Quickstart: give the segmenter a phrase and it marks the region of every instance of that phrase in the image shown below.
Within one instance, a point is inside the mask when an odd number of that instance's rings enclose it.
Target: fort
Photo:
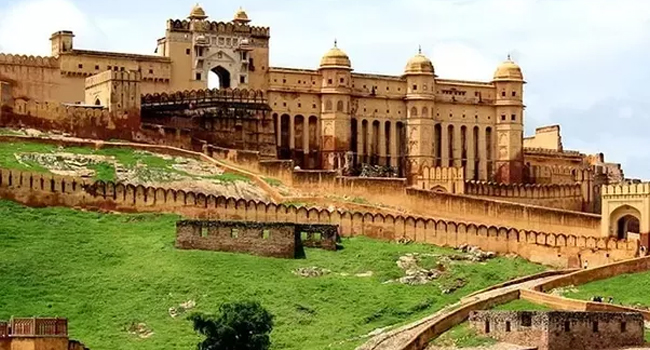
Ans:
[[[553,350],[627,346],[641,344],[644,315],[614,307],[562,300],[545,293],[548,288],[648,268],[645,256],[650,246],[650,184],[626,178],[620,164],[607,162],[604,155],[564,149],[560,125],[539,126],[533,136],[524,136],[525,84],[523,69],[510,57],[497,66],[490,81],[470,81],[439,78],[431,60],[419,48],[395,75],[359,73],[337,40],[311,68],[270,67],[270,27],[256,26],[242,8],[228,21],[212,21],[198,3],[185,19],[168,19],[165,32],[151,55],[96,51],[76,48],[73,31],[61,30],[51,34],[51,56],[39,57],[0,53],[0,128],[37,129],[46,136],[0,135],[0,142],[34,142],[68,146],[135,149],[197,159],[210,166],[225,168],[246,177],[269,193],[268,202],[209,193],[12,169],[0,167],[0,197],[34,207],[61,206],[87,210],[132,213],[173,213],[183,216],[176,224],[176,249],[223,251],[291,259],[303,257],[305,247],[336,251],[339,237],[366,236],[378,240],[415,242],[455,248],[470,245],[502,255],[511,254],[561,270],[535,278],[544,282],[533,288],[500,285],[478,299],[418,327],[394,349],[424,349],[429,340],[468,317],[477,330],[496,338],[518,338],[524,345]],[[68,340],[66,319],[31,319],[0,322],[0,349],[27,349],[45,348],[82,350],[84,346]],[[564,312],[524,313],[469,312],[519,298],[531,300],[567,311],[623,311],[609,314]],[[283,193],[269,184],[276,181],[295,192]],[[543,279],[555,274],[562,275],[551,281]]]

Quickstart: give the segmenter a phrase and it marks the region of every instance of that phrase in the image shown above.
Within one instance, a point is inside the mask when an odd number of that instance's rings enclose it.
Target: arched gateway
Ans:
[[[602,226],[601,224],[602,235],[622,239],[632,239],[636,238],[640,239],[641,245],[647,248],[650,244],[650,240],[648,236],[650,229],[650,183],[635,183],[633,184],[610,185],[602,187]]]

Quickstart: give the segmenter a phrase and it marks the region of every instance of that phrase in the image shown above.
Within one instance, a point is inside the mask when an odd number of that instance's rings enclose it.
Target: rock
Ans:
[[[371,271],[367,271],[369,272],[359,273],[354,276],[359,277],[371,277],[373,276],[373,272]]]
[[[151,337],[154,333],[152,330],[148,329],[146,324],[144,323],[133,323],[126,328],[127,332],[140,338],[145,339]]]
[[[192,309],[196,306],[196,302],[193,300],[188,300],[187,302],[179,304],[177,307],[169,307],[168,311],[171,317],[174,318],[184,313],[188,310]]]
[[[293,274],[299,276],[309,278],[320,277],[328,274],[332,272],[329,270],[317,267],[309,267],[307,268],[299,268],[293,271]]]

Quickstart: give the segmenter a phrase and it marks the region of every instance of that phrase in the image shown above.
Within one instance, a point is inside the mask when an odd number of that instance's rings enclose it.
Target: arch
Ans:
[[[98,97],[95,101],[94,105],[97,106],[101,106],[101,102]]]
[[[231,74],[227,69],[220,65],[218,65],[210,70],[208,74],[208,87],[213,88],[226,89],[231,87]]]
[[[329,99],[327,99],[325,103],[325,111],[332,111],[333,107],[332,101]]]
[[[338,100],[337,103],[337,112],[344,112],[344,102],[342,100]]]
[[[625,204],[618,207],[609,214],[609,232],[610,236],[613,235],[622,240],[627,239],[629,233],[640,233],[640,223],[642,220],[641,212],[635,207],[631,205]]]
[[[417,117],[418,113],[418,111],[416,107],[413,107],[411,108],[410,117]]]

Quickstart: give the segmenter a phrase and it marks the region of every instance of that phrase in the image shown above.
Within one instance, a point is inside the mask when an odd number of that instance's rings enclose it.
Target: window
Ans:
[[[623,321],[621,323],[621,332],[624,333],[626,332],[626,323],[627,322]]]
[[[506,96],[506,92],[504,91],[503,90],[501,94],[503,98],[504,97]]]
[[[314,105],[313,103],[312,108],[316,109],[314,108],[317,108],[315,103]]]
[[[190,55],[190,51],[191,52],[189,48],[187,48],[186,51],[186,55]]]
[[[570,330],[570,321],[565,321],[564,326],[564,330],[565,332],[569,332]]]
[[[202,77],[201,74],[202,73],[196,73],[196,77],[195,78],[200,81]]]
[[[286,102],[283,102],[283,107],[286,107],[287,106]]]
[[[523,327],[531,327],[532,325],[532,317],[530,313],[522,313],[521,319],[521,323]]]
[[[513,114],[511,116],[511,121],[516,121],[516,116],[517,115]]]
[[[245,52],[242,52],[242,60],[247,60],[247,52],[243,51]]]
[[[412,89],[413,91],[417,91],[417,86],[418,85],[414,84]]]
[[[301,80],[298,80],[298,84],[301,84]]]
[[[284,83],[282,84],[286,83],[286,79],[283,79],[282,83]]]
[[[506,332],[510,332],[511,330],[511,323],[510,321],[506,321]]]
[[[235,239],[239,237],[239,230],[234,228],[232,229],[231,230],[231,238],[235,238]]]
[[[340,83],[344,83],[345,81],[345,79],[344,78],[340,78]]]
[[[512,97],[515,97],[516,95],[516,91],[512,91]]]
[[[490,324],[489,320],[486,320],[485,323],[485,332],[486,334],[490,333]]]
[[[78,68],[81,69],[83,69],[83,64],[78,64]]]
[[[301,240],[304,241],[308,239],[309,238],[309,234],[306,232],[301,232]]]
[[[332,79],[328,79],[328,83],[329,85],[333,84],[333,80]]]
[[[241,84],[245,84],[246,82],[246,76],[242,75],[240,77],[240,82]]]
[[[318,241],[322,240],[322,234],[319,232],[317,232],[312,234],[312,239],[316,241]]]
[[[265,240],[270,238],[270,230],[263,230],[262,235],[262,239],[266,239]]]
[[[301,108],[301,103],[298,103],[298,107]]]
[[[343,101],[339,100],[337,103],[337,112],[344,112],[344,105]]]
[[[475,119],[478,119],[479,116],[477,115],[475,115]]]
[[[501,120],[504,121],[506,120],[506,116],[505,115],[501,115]]]
[[[120,67],[120,71],[125,71],[125,67]]]
[[[96,65],[95,68],[95,70],[99,70],[99,65]]]
[[[598,333],[599,332],[598,327],[598,322],[596,321],[595,320],[592,324],[592,330],[594,333]]]
[[[107,70],[112,70],[112,66],[108,65],[110,66],[107,66]]]
[[[149,69],[149,74],[153,74],[154,72],[154,70],[153,69]]]

